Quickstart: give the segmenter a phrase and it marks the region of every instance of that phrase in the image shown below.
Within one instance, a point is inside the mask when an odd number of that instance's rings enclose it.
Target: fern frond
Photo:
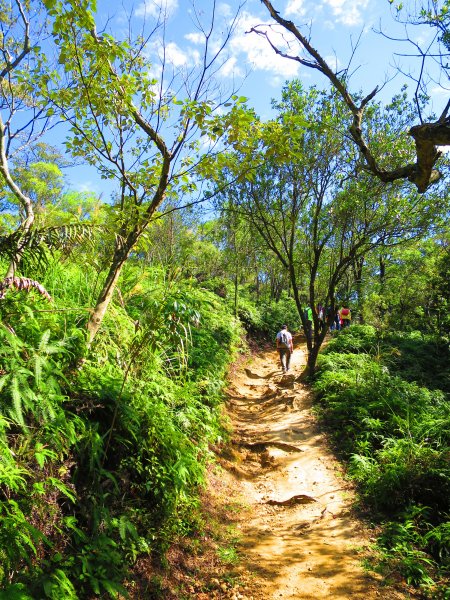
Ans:
[[[48,343],[51,333],[49,329],[47,329],[42,335],[39,344],[38,348],[39,352],[48,353],[47,351]]]
[[[50,392],[41,394],[36,400],[35,406],[39,410],[41,417],[46,421],[53,421],[56,417],[55,404],[57,404],[58,396]]]
[[[63,482],[58,479],[54,477],[48,477],[47,480],[48,483],[55,488],[63,495],[73,502],[76,502],[76,497],[73,491],[66,486]]]
[[[100,230],[98,226],[77,223],[67,225],[50,227],[36,232],[40,237],[41,241],[46,244],[49,248],[66,248],[74,243],[79,243],[87,241],[92,241],[94,233]]]
[[[5,386],[9,379],[9,375],[2,375],[4,376],[0,377],[0,392],[1,392],[4,386]]]
[[[34,374],[37,387],[40,388],[41,383],[42,379],[42,369],[44,362],[45,364],[45,359],[41,356],[39,354],[35,354],[34,359]]]
[[[13,376],[11,380],[11,385],[10,387],[13,404],[13,417],[15,417],[16,422],[23,426],[25,426],[22,407],[22,396],[19,387],[19,382],[17,377]]]
[[[4,256],[11,261],[14,260],[18,252],[22,253],[23,259],[34,265],[43,264],[48,264],[48,253],[52,254],[54,250],[67,250],[72,249],[75,244],[93,240],[95,233],[101,229],[97,226],[78,223],[68,225],[54,226],[38,229],[33,227],[29,232],[24,232],[20,227],[14,232],[8,235],[4,235],[0,236],[0,256]]]

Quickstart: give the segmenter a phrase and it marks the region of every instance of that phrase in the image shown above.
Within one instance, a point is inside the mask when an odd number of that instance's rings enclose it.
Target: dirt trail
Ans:
[[[363,571],[361,561],[369,543],[369,534],[351,512],[353,493],[351,486],[342,478],[339,466],[318,429],[311,408],[311,392],[297,380],[306,363],[305,348],[301,346],[294,351],[290,374],[282,375],[276,351],[265,352],[254,358],[250,366],[235,374],[229,386],[227,408],[234,430],[235,459],[229,466],[241,495],[247,507],[244,520],[240,525],[242,533],[240,575],[247,583],[246,590],[235,595],[235,599],[272,600],[369,599],[376,598],[396,599],[406,597],[395,590],[382,587],[375,577]]]

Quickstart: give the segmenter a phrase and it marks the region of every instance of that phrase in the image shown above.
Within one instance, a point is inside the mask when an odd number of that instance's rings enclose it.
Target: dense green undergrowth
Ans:
[[[450,455],[449,350],[448,341],[416,332],[404,333],[390,332],[381,334],[371,326],[353,326],[333,337],[320,359],[318,377],[315,383],[318,400],[317,411],[331,431],[336,447],[348,464],[349,475],[357,482],[362,502],[383,525],[383,532],[378,541],[381,557],[381,567],[384,572],[399,571],[408,583],[420,587],[433,598],[450,598]]]
[[[78,360],[83,351],[88,289],[94,288],[95,273],[75,265],[56,267],[45,274],[45,284],[55,300],[52,306],[32,293],[11,293],[2,301],[0,333],[0,588],[0,598],[34,598],[69,599],[125,594],[130,570],[138,556],[149,555],[161,561],[174,536],[187,534],[194,525],[198,495],[211,454],[208,447],[225,436],[220,414],[221,393],[227,368],[240,345],[241,329],[222,299],[187,280],[170,286],[162,271],[130,265],[123,276],[122,295],[109,311],[100,334],[82,366]]]
[[[116,294],[90,351],[86,356],[85,327],[101,275],[92,267],[71,261],[56,261],[35,275],[54,299],[51,305],[35,291],[9,291],[0,304],[0,599],[68,599],[124,596],[136,585],[141,585],[148,597],[158,597],[158,575],[175,540],[201,540],[203,527],[199,499],[208,463],[213,459],[210,445],[220,443],[227,435],[221,414],[222,392],[227,370],[240,346],[244,327],[252,336],[272,340],[283,321],[295,332],[301,327],[293,299],[283,292],[279,300],[262,299],[258,302],[243,288],[236,308],[233,290],[180,276],[179,272],[131,259],[125,268]],[[450,467],[449,350],[447,340],[417,332],[379,332],[371,327],[354,326],[334,337],[321,357],[316,385],[319,412],[332,431],[338,449],[359,487],[362,502],[384,526],[379,541],[381,566],[437,597],[447,598],[445,588],[450,569]],[[139,561],[147,566],[136,575],[134,570]]]

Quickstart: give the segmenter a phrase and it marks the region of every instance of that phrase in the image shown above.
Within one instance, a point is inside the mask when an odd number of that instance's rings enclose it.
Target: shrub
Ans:
[[[283,297],[277,302],[275,301],[261,305],[261,333],[271,340],[275,339],[276,334],[283,324],[287,324],[290,330],[294,333],[300,330],[301,326],[301,322],[295,302],[293,298]]]
[[[436,572],[448,577],[448,555],[445,546],[448,535],[448,517],[450,510],[449,416],[450,406],[443,391],[427,388],[414,382],[414,374],[419,381],[424,381],[426,368],[434,372],[432,366],[436,356],[429,345],[436,342],[413,332],[405,335],[392,332],[379,337],[373,328],[353,326],[333,337],[318,362],[319,369],[315,387],[318,413],[330,429],[339,449],[349,465],[349,474],[357,483],[363,502],[388,522],[379,543],[383,549],[384,559],[400,571],[410,584],[432,586],[437,598],[441,588],[433,583]],[[417,363],[408,358],[410,349]]]
[[[0,585],[10,597],[33,598],[70,598],[125,594],[121,585],[132,562],[142,553],[163,554],[175,536],[193,528],[193,513],[210,455],[209,446],[223,437],[220,408],[226,368],[240,344],[241,330],[224,301],[212,293],[183,282],[174,290],[162,285],[155,275],[141,273],[139,289],[135,289],[123,305],[113,305],[81,371],[74,367],[84,345],[84,331],[76,326],[80,311],[34,312],[35,300],[10,296],[2,305],[4,325],[0,329],[0,453],[0,484],[5,494],[1,504]],[[64,281],[64,270],[54,271],[58,281],[47,285],[70,306],[76,306],[77,286]],[[72,265],[66,275],[80,282],[83,275]]]

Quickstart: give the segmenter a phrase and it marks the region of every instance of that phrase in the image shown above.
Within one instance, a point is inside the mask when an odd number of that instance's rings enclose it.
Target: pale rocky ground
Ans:
[[[406,592],[383,586],[377,576],[364,570],[361,559],[369,553],[374,534],[353,512],[354,491],[350,483],[344,478],[339,464],[331,452],[325,436],[320,432],[312,411],[312,393],[298,379],[306,363],[305,347],[301,345],[294,351],[290,374],[282,375],[276,351],[263,352],[234,374],[228,390],[227,410],[233,430],[234,459],[223,461],[224,475],[233,497],[239,497],[244,507],[243,516],[237,523],[240,535],[239,547],[241,559],[236,571],[242,584],[229,591],[229,598],[236,600],[312,600],[383,599],[394,600],[410,597]]]

